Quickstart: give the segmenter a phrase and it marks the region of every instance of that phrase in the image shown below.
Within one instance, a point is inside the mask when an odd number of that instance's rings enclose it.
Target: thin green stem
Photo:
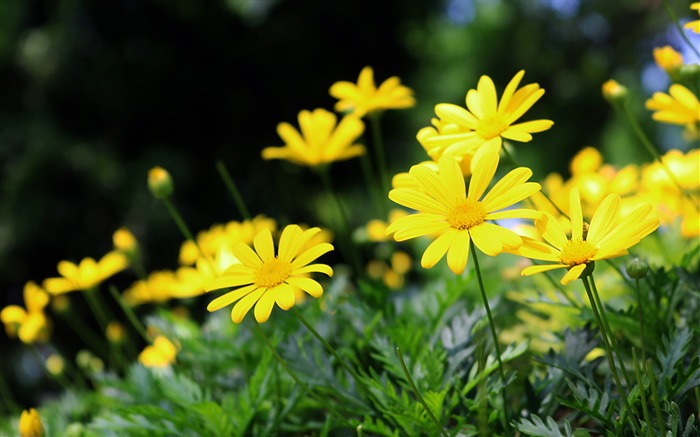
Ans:
[[[104,351],[104,341],[94,334],[94,330],[86,325],[78,315],[70,314],[73,311],[69,309],[70,313],[62,313],[61,317],[79,338],[92,350],[102,352]]]
[[[568,214],[564,213],[554,201],[549,197],[547,193],[540,189],[540,194],[542,194],[545,198],[559,214],[565,217],[568,217]],[[513,167],[516,168],[521,167],[510,153],[506,147],[501,148],[504,152],[504,153],[508,158],[510,160]]]
[[[648,377],[649,375],[651,386],[652,402],[654,406],[655,414],[656,418],[657,426],[659,430],[659,434],[664,435],[666,430],[666,428],[661,412],[661,407],[656,379],[657,375],[653,368],[650,360],[645,363]]]
[[[109,289],[112,295],[126,315],[132,325],[145,341],[150,344],[152,340],[148,336],[144,327],[138,319],[131,307],[125,302],[123,297],[114,285],[111,285]]]
[[[106,332],[106,328],[108,324],[110,319],[105,309],[102,304],[101,300],[97,295],[97,289],[95,288],[85,289],[83,294],[84,294],[89,305],[91,310],[95,316],[100,326],[103,336]]]
[[[691,42],[683,28],[680,23],[675,13],[671,7],[668,0],[664,0],[663,3],[666,10],[669,16],[673,22],[679,33],[682,38],[685,42],[695,53],[700,58],[700,52],[696,46]]]
[[[351,239],[351,229],[346,211],[342,203],[333,186],[329,172],[329,167],[325,166],[317,169],[325,190],[332,200],[337,212],[341,219],[340,240],[345,248],[346,255],[358,276],[363,276],[363,271],[359,256],[355,249]]]
[[[336,359],[339,364],[356,380],[357,384],[361,387],[365,394],[369,396],[371,392],[357,373],[340,355],[330,343],[314,329],[312,325],[307,321],[296,307],[292,307],[292,310],[296,316],[300,321],[311,333]]]
[[[632,348],[633,359],[638,388],[640,393],[644,419],[646,423],[647,429],[647,435],[652,437],[652,432],[650,415],[648,409],[645,386],[644,385],[642,376],[637,358],[636,350]]]
[[[376,164],[378,171],[381,191],[385,191],[388,190],[389,182],[382,136],[381,131],[380,117],[381,113],[375,112],[368,116],[371,122]]]
[[[238,210],[242,217],[246,220],[250,220],[251,216],[240,193],[237,188],[226,167],[221,160],[217,160],[216,165],[217,169],[226,186],[236,205]]]
[[[596,302],[586,276],[581,279],[584,284],[593,313],[600,331],[609,365],[613,377],[616,383],[625,407],[626,412],[630,413],[628,417],[635,431],[635,435],[639,435],[639,431],[636,422],[631,414],[633,411],[628,401],[628,395],[624,389],[618,374],[613,353],[612,345],[610,345],[608,335],[601,317],[597,308]]]
[[[646,357],[645,348],[646,342],[645,340],[644,323],[643,306],[640,286],[638,277],[635,279],[638,305],[638,311],[640,330],[641,353],[643,362],[646,362]],[[634,358],[635,366],[637,365],[636,360]]]
[[[406,365],[402,355],[399,347],[397,346],[395,349],[403,371],[415,395],[424,408],[435,425],[440,432],[444,436],[448,436],[447,432],[429,407],[421,395],[411,376],[409,371]]]
[[[617,357],[620,368],[622,370],[623,376],[628,387],[632,386],[632,380],[625,366],[617,344],[617,340],[613,334],[610,325],[597,289],[597,287],[593,276],[592,275],[588,277],[592,286],[593,294],[602,320],[605,326],[606,332],[609,341]]]
[[[213,261],[206,255],[181,216],[172,202],[169,198],[164,198],[163,201],[171,216],[175,222],[180,231],[186,240],[191,240],[196,246],[201,257],[205,259],[214,267]]]
[[[503,415],[504,424],[504,428],[508,429],[509,424],[508,413],[508,409],[506,389],[506,380],[504,368],[501,356],[501,352],[498,337],[487,296],[485,290],[482,277],[479,266],[477,253],[474,244],[470,244],[470,248],[473,260],[483,303],[485,308],[494,345],[496,352],[496,356],[499,366],[499,372],[503,384],[502,395],[504,417]]]
[[[365,184],[373,201],[377,214],[384,215],[386,212],[386,202],[384,199],[384,194],[374,176],[372,168],[372,164],[369,155],[365,152],[360,158],[361,167]]]
[[[327,406],[332,412],[345,421],[348,425],[352,426],[352,422],[345,416],[334,408],[333,403],[319,396],[304,383],[289,366],[285,359],[278,353],[275,347],[262,328],[257,322],[253,323],[256,332],[264,341],[276,360],[285,370],[298,386],[301,387],[304,392],[308,393],[323,405]]]
[[[669,178],[676,186],[680,190],[681,194],[687,198],[692,202],[697,202],[682,186],[673,173],[663,160],[659,153],[630,111],[626,104],[622,103],[621,105],[616,105],[630,124],[638,137],[651,156],[660,164],[662,168]]]

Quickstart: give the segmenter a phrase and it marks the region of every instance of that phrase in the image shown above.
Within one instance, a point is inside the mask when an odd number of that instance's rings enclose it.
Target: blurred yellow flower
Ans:
[[[666,45],[658,48],[654,48],[653,53],[655,62],[658,66],[669,74],[673,74],[683,65],[684,61],[682,54],[673,49],[671,46]]]
[[[52,375],[58,375],[62,374],[65,368],[65,361],[60,355],[56,354],[52,354],[47,357],[45,364],[45,369]]]
[[[687,29],[689,29],[694,32],[700,34],[700,19],[698,20],[694,20],[687,23],[683,26]],[[696,2],[691,4],[690,8],[692,9],[690,10],[696,10],[700,15],[700,2]]]
[[[149,170],[148,175],[148,187],[154,197],[158,199],[165,199],[171,196],[175,188],[169,172],[161,167],[157,166]]]
[[[422,267],[431,268],[447,253],[447,265],[456,274],[461,274],[466,267],[471,241],[484,253],[493,256],[508,248],[517,248],[521,243],[520,237],[511,230],[501,227],[488,221],[512,218],[537,218],[540,214],[536,211],[524,209],[505,209],[528,197],[540,189],[539,183],[526,182],[533,173],[529,168],[520,167],[508,173],[483,197],[494,176],[499,162],[498,153],[492,152],[476,156],[473,174],[470,179],[468,194],[465,188],[465,182],[456,159],[450,155],[443,155],[438,164],[439,168],[436,172],[424,165],[414,165],[409,172],[420,188],[397,188],[390,191],[389,198],[394,202],[418,212],[399,219],[387,228],[387,234],[394,234],[395,241],[403,241],[421,236],[432,235],[438,236],[426,249],[421,260]]]
[[[431,122],[433,126],[425,127],[418,131],[416,138],[432,160],[437,163],[443,154],[452,154],[459,162],[463,175],[467,176],[471,174],[471,162],[475,153],[479,145],[469,148],[462,147],[460,142],[454,143],[437,141],[436,143],[430,140],[436,137],[467,133],[471,131],[469,128],[455,123],[449,123],[438,118],[433,118]]]
[[[282,159],[287,160],[295,164],[313,167],[338,161],[350,159],[366,153],[363,145],[353,143],[364,131],[364,124],[357,116],[347,115],[338,124],[336,115],[328,111],[319,108],[312,112],[304,110],[299,113],[298,119],[301,133],[287,122],[280,123],[277,127],[278,134],[285,143],[284,147],[268,147],[262,150],[263,160]]]
[[[113,242],[115,249],[124,252],[128,254],[133,252],[138,249],[138,244],[136,239],[129,229],[122,227],[113,233]]]
[[[652,96],[652,98],[647,100],[645,105],[648,110],[657,111],[651,116],[656,121],[673,124],[682,125],[695,125],[700,123],[700,101],[689,89],[682,85],[678,84],[672,84],[669,89],[669,94],[661,92],[655,92]]]
[[[602,84],[602,91],[603,97],[611,103],[621,103],[625,101],[628,97],[629,93],[627,88],[616,81],[611,79]]]
[[[85,258],[77,265],[68,261],[59,261],[57,269],[61,277],[50,278],[46,279],[43,283],[44,288],[51,294],[56,295],[78,290],[88,290],[98,285],[106,279],[123,270],[128,266],[128,261],[125,255],[118,251],[111,251],[97,262],[91,258]]]
[[[368,114],[389,109],[403,109],[413,107],[415,103],[412,89],[402,85],[400,79],[394,76],[386,80],[377,88],[375,84],[373,68],[366,66],[359,74],[357,84],[346,81],[340,81],[333,84],[330,88],[330,95],[339,100],[334,107],[337,112],[348,111],[353,115],[361,118]]]
[[[178,350],[178,347],[166,337],[159,335],[154,339],[153,344],[145,347],[138,357],[138,361],[145,367],[165,367],[175,363]]]
[[[267,321],[275,303],[285,311],[295,305],[295,289],[301,289],[315,298],[322,296],[323,288],[318,282],[306,276],[309,273],[317,272],[332,276],[333,271],[330,266],[323,264],[309,264],[322,255],[334,249],[331,244],[322,242],[307,248],[303,248],[309,240],[322,230],[316,227],[304,231],[297,225],[287,225],[282,232],[279,243],[279,248],[276,255],[271,231],[261,230],[255,237],[253,243],[254,249],[243,243],[238,243],[232,251],[242,264],[235,264],[225,271],[222,276],[210,282],[206,287],[207,291],[223,288],[233,287],[237,288],[213,300],[206,308],[210,311],[215,311],[237,301],[231,312],[233,323],[240,323],[249,310],[255,305],[254,315],[259,324]]]
[[[118,344],[122,343],[126,337],[126,331],[124,325],[117,321],[110,321],[107,325],[105,335],[106,333],[106,337],[110,342]]]
[[[548,130],[554,123],[550,120],[537,120],[515,124],[542,96],[545,92],[536,84],[529,84],[517,90],[525,72],[521,70],[514,77],[507,86],[499,102],[494,84],[491,78],[485,75],[480,78],[476,90],[470,89],[466,96],[466,109],[453,104],[442,103],[435,106],[435,113],[443,122],[455,124],[467,132],[439,134],[425,140],[428,145],[446,147],[450,147],[450,153],[459,156],[474,154],[474,150],[484,147],[490,151],[499,151],[504,139],[522,142],[528,142],[532,140],[531,134]]]
[[[170,271],[156,271],[150,273],[148,277],[144,280],[139,280],[132,284],[124,293],[123,297],[126,303],[132,307],[147,303],[159,303],[164,302],[172,298],[171,292],[177,285],[174,272]]]
[[[30,408],[29,410],[23,410],[20,417],[19,426],[19,433],[20,437],[40,437],[44,435],[44,430],[40,416],[34,408]]]
[[[50,333],[50,322],[44,313],[44,309],[49,302],[49,295],[33,281],[30,281],[25,284],[23,292],[26,309],[17,305],[10,305],[5,307],[0,313],[0,319],[3,323],[8,336],[12,338],[17,337],[24,343],[29,344],[37,342],[44,342],[48,340]]]
[[[522,256],[533,259],[552,262],[555,264],[533,265],[522,270],[521,275],[525,276],[565,267],[568,271],[560,282],[565,285],[579,278],[594,261],[616,257],[628,254],[627,249],[655,230],[659,225],[659,220],[653,213],[654,207],[649,204],[643,205],[625,217],[619,217],[620,196],[613,194],[607,195],[594,215],[589,226],[583,220],[580,198],[578,188],[571,189],[570,200],[571,235],[570,238],[556,219],[550,214],[546,213],[534,223],[546,243],[523,237],[523,245],[516,251]]]

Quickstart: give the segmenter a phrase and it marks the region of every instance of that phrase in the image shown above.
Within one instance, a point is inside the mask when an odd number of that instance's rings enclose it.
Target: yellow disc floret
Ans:
[[[560,255],[560,259],[562,263],[570,266],[583,264],[588,262],[597,254],[597,249],[591,244],[584,240],[569,240],[562,249]]]
[[[486,211],[480,202],[472,199],[467,198],[465,202],[461,203],[454,207],[447,213],[446,218],[447,222],[455,229],[464,230],[480,224],[485,221]]]
[[[277,258],[272,258],[261,265],[255,273],[255,286],[266,288],[271,288],[283,283],[292,273],[291,263],[282,261]]]

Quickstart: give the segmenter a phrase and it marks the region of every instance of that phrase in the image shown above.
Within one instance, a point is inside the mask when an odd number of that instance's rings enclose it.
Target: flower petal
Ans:
[[[468,260],[470,244],[470,239],[468,231],[458,231],[447,253],[447,262],[451,271],[456,274],[462,274],[465,269]]]
[[[229,292],[223,295],[218,297],[210,302],[207,306],[207,310],[211,312],[215,311],[227,306],[232,303],[242,298],[257,289],[257,285],[252,284],[245,287],[240,288]]]
[[[319,298],[323,293],[323,289],[321,285],[316,281],[310,278],[293,276],[286,279],[287,283],[304,291],[315,298]]]
[[[579,278],[588,265],[585,264],[579,264],[569,269],[568,271],[562,279],[561,282],[562,285],[566,285],[575,280]]]
[[[266,288],[259,288],[254,291],[248,294],[239,301],[234,306],[231,313],[231,317],[233,322],[237,324],[241,322],[247,313],[250,309],[261,297],[268,289]]]
[[[426,249],[421,259],[421,266],[426,269],[434,267],[445,254],[450,247],[457,236],[459,231],[455,229],[450,229],[437,237]]]
[[[271,313],[273,307],[276,300],[277,292],[276,288],[269,289],[262,295],[255,306],[254,310],[254,314],[255,318],[258,323],[265,323],[268,319]]]

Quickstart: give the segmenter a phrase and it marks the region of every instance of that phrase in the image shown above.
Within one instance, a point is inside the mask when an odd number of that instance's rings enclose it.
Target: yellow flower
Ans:
[[[655,92],[651,99],[647,100],[645,105],[648,110],[657,111],[651,116],[655,121],[681,125],[693,125],[700,122],[700,103],[695,95],[687,88],[679,84],[672,84],[669,90],[670,95],[662,92]]]
[[[107,326],[105,334],[108,340],[113,343],[120,344],[125,340],[126,336],[126,331],[124,325],[117,321],[110,321]]]
[[[373,69],[367,65],[360,73],[357,84],[346,81],[340,81],[333,84],[330,89],[330,95],[339,100],[334,107],[337,112],[350,111],[351,114],[361,118],[370,113],[391,109],[403,109],[413,107],[415,103],[412,90],[405,86],[401,85],[399,77],[393,76],[386,80],[377,88],[375,84]]]
[[[165,199],[171,196],[175,188],[169,172],[161,167],[157,166],[148,171],[148,187],[154,197],[158,199]]]
[[[532,138],[531,134],[548,130],[554,123],[549,120],[538,120],[514,124],[545,92],[536,84],[529,84],[517,90],[524,73],[521,69],[514,77],[507,86],[499,102],[494,84],[490,77],[484,75],[480,78],[476,90],[470,89],[466,96],[466,109],[453,104],[437,104],[434,111],[444,123],[452,123],[462,128],[468,132],[442,134],[426,139],[428,145],[451,147],[451,154],[460,156],[471,153],[478,148],[485,147],[491,151],[499,151],[504,138],[521,142],[529,142]]]
[[[534,259],[553,262],[555,264],[536,265],[525,268],[520,274],[524,276],[560,268],[569,269],[561,281],[565,285],[579,278],[587,267],[595,261],[625,255],[628,248],[636,244],[659,226],[659,219],[653,215],[653,206],[649,204],[641,206],[625,217],[619,217],[620,197],[616,194],[610,194],[602,202],[592,218],[590,225],[584,224],[579,193],[577,189],[572,189],[570,196],[571,237],[569,237],[556,219],[547,212],[535,222],[536,226],[546,243],[523,237],[523,245],[516,251],[523,256]]]
[[[231,266],[220,278],[215,279],[206,287],[207,291],[223,288],[233,287],[237,288],[213,300],[206,308],[210,311],[215,311],[237,301],[232,310],[231,316],[234,323],[240,323],[251,307],[255,304],[254,316],[259,323],[266,322],[275,303],[285,311],[295,305],[295,289],[301,289],[317,299],[323,292],[322,286],[314,280],[305,276],[309,273],[318,272],[332,276],[333,270],[326,264],[308,264],[334,248],[331,244],[323,242],[304,249],[304,245],[321,230],[316,227],[304,231],[297,225],[287,225],[281,234],[277,256],[270,230],[264,230],[256,235],[253,242],[255,251],[245,244],[240,243],[234,247],[233,252],[242,263]]]
[[[56,354],[52,354],[47,357],[45,363],[45,367],[48,372],[52,375],[61,375],[65,368],[65,361],[60,355]]]
[[[164,302],[172,298],[171,292],[177,285],[174,272],[170,271],[156,271],[151,273],[145,280],[138,280],[129,288],[125,291],[123,296],[126,303],[130,306],[136,306],[147,303],[159,303]]]
[[[125,255],[118,251],[111,251],[97,262],[91,258],[85,258],[77,265],[68,261],[59,261],[57,269],[61,277],[49,278],[44,281],[43,286],[52,295],[62,294],[73,291],[80,290],[88,290],[98,285],[106,279],[123,270],[128,266],[128,261]]]
[[[465,188],[465,182],[456,159],[450,155],[444,155],[438,163],[439,169],[435,171],[423,165],[414,165],[409,172],[420,188],[395,188],[389,194],[389,198],[396,203],[418,211],[395,222],[388,227],[387,234],[394,233],[395,241],[403,241],[425,235],[436,235],[437,237],[424,252],[420,264],[425,268],[431,268],[447,253],[447,265],[456,274],[461,274],[466,267],[471,241],[483,252],[491,256],[498,254],[505,248],[517,248],[521,243],[520,237],[512,231],[488,222],[494,220],[513,218],[537,218],[540,214],[533,210],[515,209],[500,211],[515,204],[538,191],[541,187],[538,183],[526,182],[533,173],[530,169],[522,167],[509,172],[483,197],[498,167],[499,158],[496,152],[482,154],[476,158],[474,171],[470,179],[468,194]]]
[[[154,339],[153,344],[145,347],[138,357],[139,362],[146,367],[165,367],[176,362],[176,358],[178,347],[165,337],[159,335]]]
[[[653,53],[655,61],[658,66],[669,74],[673,74],[683,65],[684,61],[682,54],[676,51],[670,46],[667,45],[659,48],[654,48]]]
[[[30,344],[37,342],[44,342],[48,340],[50,332],[50,324],[49,320],[44,313],[44,309],[49,302],[49,295],[33,281],[29,281],[25,285],[23,292],[26,309],[17,305],[10,305],[4,308],[0,313],[0,319],[3,323],[8,336],[13,337],[17,336],[23,343]]]
[[[627,88],[616,81],[611,79],[602,84],[602,93],[605,99],[612,103],[624,102],[628,97],[629,93]]]
[[[262,159],[285,159],[295,164],[313,167],[359,156],[365,153],[365,149],[363,145],[353,143],[364,131],[364,123],[355,116],[349,115],[344,117],[338,125],[336,115],[323,109],[317,109],[312,112],[305,110],[300,112],[298,117],[301,133],[287,122],[280,123],[277,127],[278,134],[285,143],[285,147],[268,147],[262,150]]]
[[[694,32],[700,34],[700,20],[696,20],[686,23],[684,27],[687,29],[689,29]],[[698,11],[699,14],[700,12],[700,2],[696,2],[691,4],[690,9]]]
[[[460,164],[463,175],[467,176],[471,174],[471,162],[475,153],[478,148],[478,142],[473,148],[467,148],[461,147],[461,143],[441,142],[434,143],[431,139],[436,137],[467,133],[472,130],[468,128],[454,123],[449,123],[437,118],[433,118],[431,122],[433,126],[421,128],[417,134],[416,138],[429,156],[434,162],[438,162],[441,156],[446,153],[454,156]]]
[[[42,424],[40,415],[38,413],[33,407],[28,410],[24,410],[21,414],[19,424],[19,431],[20,437],[40,437],[44,435],[44,429]]]
[[[128,254],[133,252],[137,250],[138,244],[136,239],[129,229],[123,227],[115,231],[113,235],[113,242],[115,249],[124,252]]]

